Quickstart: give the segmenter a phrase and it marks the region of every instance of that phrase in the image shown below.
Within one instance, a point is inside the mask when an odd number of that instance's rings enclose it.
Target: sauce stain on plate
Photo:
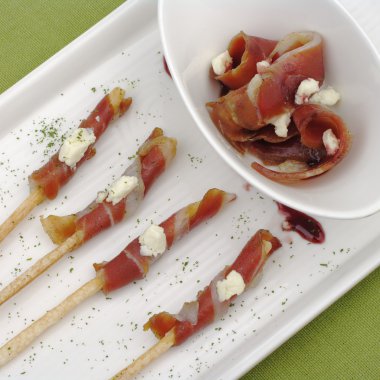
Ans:
[[[306,214],[299,211],[293,209],[280,203],[276,202],[279,210],[281,214],[285,216],[285,220],[282,225],[282,229],[285,231],[294,231],[298,233],[301,237],[308,241],[312,243],[320,244],[325,241],[325,234],[324,230],[322,226],[317,220],[310,216]]]

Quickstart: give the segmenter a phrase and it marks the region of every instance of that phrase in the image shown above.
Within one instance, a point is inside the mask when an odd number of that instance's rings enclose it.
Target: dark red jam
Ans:
[[[324,242],[325,238],[325,233],[322,226],[318,221],[311,217],[299,211],[293,209],[280,203],[276,202],[278,206],[279,212],[285,216],[285,220],[282,226],[283,230],[289,231],[291,230],[296,232],[302,237],[312,243],[320,244]]]
[[[166,72],[170,77],[171,79],[172,77],[166,61],[165,57],[163,55],[163,65]]]

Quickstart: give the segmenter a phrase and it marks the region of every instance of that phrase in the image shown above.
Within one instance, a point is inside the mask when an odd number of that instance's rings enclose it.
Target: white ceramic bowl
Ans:
[[[171,74],[187,107],[198,126],[209,142],[226,162],[252,185],[272,198],[293,208],[319,216],[350,219],[367,216],[380,210],[380,58],[374,47],[356,23],[338,2],[331,0],[316,1],[306,0],[239,0],[194,0],[190,1],[172,0],[159,0],[159,22],[164,51]],[[293,185],[285,185],[272,182],[251,169],[250,165],[255,158],[248,155],[243,157],[231,148],[213,125],[205,108],[205,102],[218,98],[219,86],[208,77],[211,59],[225,49],[231,38],[241,30],[249,34],[276,40],[290,32],[310,30],[319,32],[324,37],[325,51],[326,82],[342,94],[342,100],[333,110],[344,119],[353,137],[352,149],[341,163],[322,176]]]

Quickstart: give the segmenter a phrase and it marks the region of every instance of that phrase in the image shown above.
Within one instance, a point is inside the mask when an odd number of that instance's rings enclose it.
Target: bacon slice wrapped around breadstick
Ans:
[[[94,265],[97,272],[96,277],[85,284],[62,302],[28,327],[0,348],[0,366],[4,365],[22,351],[34,340],[48,328],[56,323],[79,304],[101,289],[106,293],[117,289],[145,276],[151,264],[158,259],[177,241],[199,224],[208,220],[215,215],[228,203],[234,200],[236,196],[218,189],[211,189],[204,196],[202,200],[191,204],[181,209],[159,225],[152,225],[141,235],[130,243],[124,250],[111,261]]]
[[[110,122],[122,115],[128,110],[132,101],[132,98],[124,98],[125,92],[122,88],[115,88],[101,100],[87,118],[81,122],[77,130],[69,137],[65,141],[58,152],[54,154],[46,164],[39,169],[35,171],[29,176],[30,190],[30,195],[10,216],[0,227],[0,242],[13,230],[22,219],[32,211],[35,207],[46,199],[54,199],[57,195],[61,187],[67,183],[73,176],[79,167],[87,160],[93,157],[95,153],[94,143],[98,140],[108,127]],[[74,157],[68,156],[67,149],[70,145],[75,146]]]
[[[268,257],[281,246],[281,242],[267,230],[259,230],[247,243],[232,265],[226,267],[212,280],[208,286],[198,293],[195,301],[185,303],[178,314],[173,314],[162,312],[151,317],[144,327],[145,331],[150,328],[160,340],[157,344],[137,359],[128,367],[118,373],[112,379],[130,379],[152,361],[166,351],[172,346],[179,345],[201,329],[218,319],[226,313],[231,303],[251,285],[254,279],[261,271]]]
[[[80,246],[88,240],[129,216],[136,210],[153,183],[164,171],[176,155],[176,140],[165,136],[160,128],[156,128],[137,152],[135,161],[127,168],[125,172],[107,191],[98,193],[98,198],[84,210],[74,215],[62,216],[51,215],[42,220],[43,227],[53,241],[61,245],[40,259],[1,291],[0,292],[0,305],[10,298],[57,261],[65,254]]]

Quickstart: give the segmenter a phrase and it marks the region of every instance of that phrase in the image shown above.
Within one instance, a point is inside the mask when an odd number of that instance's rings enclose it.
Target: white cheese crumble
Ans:
[[[227,49],[226,51],[225,51],[214,58],[212,60],[212,67],[215,74],[219,76],[220,75],[224,74],[227,70],[228,68],[232,66],[232,58],[229,53]]]
[[[276,116],[271,118],[268,122],[273,125],[274,125],[276,135],[280,137],[287,137],[288,133],[288,127],[290,123],[291,119],[291,112],[288,111]]]
[[[235,295],[239,295],[244,292],[245,286],[244,280],[240,273],[234,270],[232,270],[226,277],[224,280],[218,281],[216,285],[218,297],[220,302],[223,302],[229,299]]]
[[[258,73],[261,73],[259,72],[263,71],[270,66],[270,63],[266,60],[262,60],[264,61],[257,62],[256,67]]]
[[[295,96],[295,103],[299,105],[306,103],[308,103],[309,99],[310,96],[319,91],[319,82],[312,78],[309,78],[304,80],[300,83]]]
[[[78,128],[65,140],[61,147],[59,151],[59,160],[72,168],[74,168],[84,155],[88,147],[96,141],[96,136],[91,128]]]
[[[340,100],[341,96],[333,87],[329,86],[324,89],[322,89],[310,97],[309,101],[312,103],[317,103],[328,106],[333,106]]]
[[[331,129],[327,129],[323,134],[322,139],[324,145],[326,149],[327,155],[334,155],[339,148],[339,144],[340,142]]]
[[[133,176],[122,176],[118,179],[112,183],[108,190],[108,195],[106,200],[114,205],[121,201],[124,198],[132,191],[137,187],[138,181],[137,177]]]
[[[141,255],[146,256],[152,256],[156,257],[158,255],[163,253],[166,249],[167,244],[166,240],[166,236],[163,228],[157,225],[152,224],[151,226],[147,228],[143,234],[139,238],[139,242],[141,247],[140,251]]]

